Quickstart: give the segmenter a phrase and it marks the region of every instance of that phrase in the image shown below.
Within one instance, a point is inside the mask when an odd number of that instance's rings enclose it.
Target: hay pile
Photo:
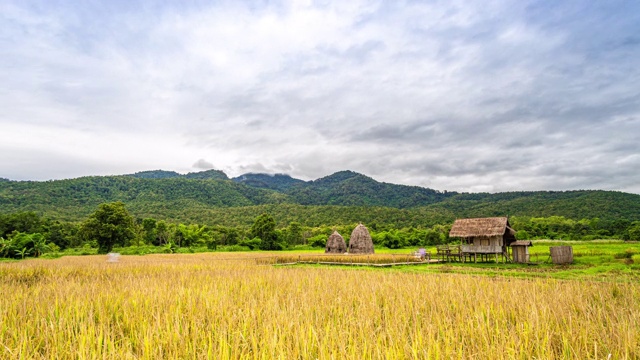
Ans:
[[[347,249],[346,248],[346,244],[344,238],[335,230],[329,237],[326,243],[325,253],[345,253]]]
[[[353,231],[349,243],[349,253],[356,254],[373,254],[374,252],[373,242],[368,230],[363,224],[359,224]]]

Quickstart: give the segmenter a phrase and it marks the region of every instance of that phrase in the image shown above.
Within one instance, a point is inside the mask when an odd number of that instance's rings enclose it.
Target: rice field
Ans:
[[[334,264],[372,265],[414,264],[427,264],[428,261],[415,256],[411,253],[401,254],[314,254],[294,253],[292,254],[279,254],[271,256],[263,256],[257,259],[259,264]]]
[[[159,359],[163,358],[234,359],[421,359],[534,359],[640,359],[640,285],[636,282],[595,282],[580,280],[526,279],[480,276],[451,273],[426,273],[353,268],[308,266],[278,267],[255,262],[255,253],[123,256],[118,263],[107,263],[105,256],[64,257],[53,260],[31,260],[0,264],[0,359]]]

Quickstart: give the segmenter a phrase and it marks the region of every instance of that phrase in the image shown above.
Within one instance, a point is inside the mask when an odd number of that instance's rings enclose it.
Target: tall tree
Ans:
[[[83,224],[81,230],[83,236],[87,241],[96,240],[98,243],[98,253],[109,253],[115,245],[124,246],[127,242],[135,237],[135,227],[134,220],[125,208],[123,202],[114,202],[102,204],[98,208]]]
[[[258,216],[252,226],[250,231],[252,236],[261,239],[261,243],[260,248],[264,250],[280,250],[281,248],[280,244],[277,243],[277,235],[275,230],[276,224],[274,219],[270,214],[263,213],[262,215]]]
[[[150,218],[146,218],[142,220],[142,226],[144,233],[143,238],[144,236],[144,242],[147,244],[153,244],[156,239],[157,235],[156,227],[157,221],[154,219]]]
[[[302,244],[304,239],[303,238],[303,230],[300,223],[293,221],[295,222],[291,222],[286,230],[286,239],[287,243],[291,245],[296,244]]]
[[[163,220],[161,220],[157,222],[156,227],[156,241],[153,242],[154,245],[164,245],[168,243],[169,242],[170,234],[169,225]]]

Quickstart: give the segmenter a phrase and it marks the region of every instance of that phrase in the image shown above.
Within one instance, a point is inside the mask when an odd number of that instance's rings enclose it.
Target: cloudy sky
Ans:
[[[348,168],[382,181],[423,186],[441,190],[480,191],[607,189],[640,193],[640,1],[357,1],[159,1],[113,0],[106,1],[0,0],[0,177],[16,180],[41,180],[128,173],[161,168],[183,173],[215,168],[234,176],[247,172],[286,173],[309,181]]]

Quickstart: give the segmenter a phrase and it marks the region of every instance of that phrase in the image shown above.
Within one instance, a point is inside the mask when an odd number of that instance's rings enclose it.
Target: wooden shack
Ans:
[[[477,261],[478,255],[482,261],[493,257],[497,262],[499,256],[508,259],[507,247],[516,240],[515,235],[515,231],[511,228],[507,217],[494,217],[490,218],[479,218],[457,219],[454,223],[449,234],[450,237],[462,239],[461,254],[463,260],[468,258]]]
[[[513,262],[518,263],[529,263],[529,255],[528,248],[533,245],[531,241],[527,240],[516,240],[510,244],[512,251]]]

